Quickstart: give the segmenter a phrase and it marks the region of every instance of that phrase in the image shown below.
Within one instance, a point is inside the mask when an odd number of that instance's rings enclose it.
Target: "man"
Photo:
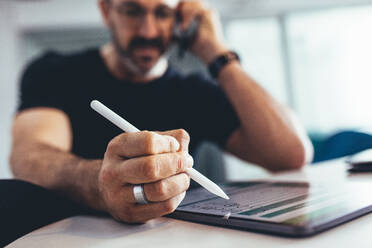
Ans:
[[[202,140],[211,140],[241,158],[273,171],[299,168],[311,160],[312,153],[309,141],[291,113],[277,102],[244,72],[235,54],[230,52],[221,35],[218,21],[214,12],[206,8],[198,1],[179,2],[168,0],[98,0],[99,6],[104,22],[111,32],[112,41],[97,50],[90,50],[74,55],[64,56],[50,53],[33,63],[23,75],[21,90],[21,103],[13,127],[13,147],[10,161],[15,177],[61,193],[78,202],[96,210],[107,212],[120,221],[139,223],[167,214],[175,210],[184,197],[191,181],[184,169],[193,166],[193,160],[189,153],[189,141],[192,151]],[[201,59],[212,71],[218,85],[199,75],[183,76],[168,66],[164,55],[170,44],[177,14],[182,17],[181,29],[185,30],[196,17],[200,21],[198,32],[190,48],[191,52]],[[108,122],[89,109],[89,102],[97,98],[142,130],[164,130],[159,132],[122,133]],[[142,185],[144,197],[149,204],[139,204],[133,192],[134,185]]]

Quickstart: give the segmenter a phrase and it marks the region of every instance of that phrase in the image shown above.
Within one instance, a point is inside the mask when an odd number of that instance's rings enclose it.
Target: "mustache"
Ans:
[[[142,37],[134,37],[130,42],[128,46],[129,50],[131,50],[137,48],[149,47],[158,48],[162,54],[166,49],[166,45],[164,41],[159,37],[151,39],[147,39]]]
[[[166,48],[166,45],[164,41],[159,37],[151,39],[147,39],[142,37],[134,37],[129,44],[128,48],[130,49],[146,47],[150,47],[157,48],[162,52],[164,52]]]

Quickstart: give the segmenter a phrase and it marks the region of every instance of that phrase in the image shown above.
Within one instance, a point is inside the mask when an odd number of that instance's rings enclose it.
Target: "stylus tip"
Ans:
[[[223,192],[221,192],[220,197],[225,198],[223,199],[229,200],[230,199],[229,196],[228,196]]]

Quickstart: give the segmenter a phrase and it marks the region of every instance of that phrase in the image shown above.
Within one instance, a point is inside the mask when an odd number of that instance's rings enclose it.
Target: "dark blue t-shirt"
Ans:
[[[93,49],[70,55],[65,55],[49,52],[33,62],[28,66],[21,80],[20,100],[18,111],[34,107],[50,107],[62,110],[69,116],[73,133],[73,145],[72,152],[81,157],[89,159],[99,159],[103,157],[108,141],[123,132],[90,108],[90,102],[95,99],[100,101],[141,130],[161,131],[182,128],[189,132],[191,139],[190,148],[191,152],[203,141],[211,141],[223,147],[229,136],[239,125],[239,121],[235,112],[223,91],[213,82],[199,74],[183,75],[170,67],[162,77],[146,84],[140,84],[115,78],[107,69],[97,49]]]

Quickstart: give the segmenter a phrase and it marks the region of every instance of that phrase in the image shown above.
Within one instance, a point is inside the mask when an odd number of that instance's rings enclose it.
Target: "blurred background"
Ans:
[[[362,144],[367,147],[372,146],[372,142],[359,142],[350,149],[343,151],[331,151],[325,146],[330,143],[338,145],[343,142],[333,139],[340,132],[362,132],[368,136],[372,126],[372,115],[370,111],[372,104],[372,73],[371,69],[372,47],[372,0],[227,0],[209,0],[210,5],[218,10],[222,19],[225,36],[229,45],[241,55],[243,65],[247,72],[280,101],[295,110],[311,137],[316,150],[316,162],[338,155],[344,155]],[[0,0],[0,138],[0,178],[12,177],[8,167],[8,156],[10,149],[10,134],[11,122],[16,108],[18,83],[22,71],[28,62],[46,50],[52,49],[64,52],[70,52],[89,47],[102,45],[110,38],[102,24],[95,0]],[[195,58],[188,56],[184,61],[176,61],[172,55],[171,59],[182,71],[203,70],[202,65],[195,64]],[[231,167],[230,174],[240,170],[240,165]],[[224,159],[235,160],[230,156],[225,154]]]

